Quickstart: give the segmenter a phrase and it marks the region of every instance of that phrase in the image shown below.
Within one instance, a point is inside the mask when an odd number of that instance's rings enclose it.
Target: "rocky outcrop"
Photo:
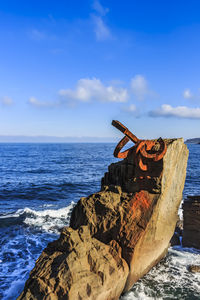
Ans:
[[[182,242],[183,246],[188,247],[193,247],[199,249],[200,249],[200,196],[188,196],[184,201],[183,206],[182,204],[183,212],[183,237]]]
[[[108,187],[102,191],[86,198],[82,198],[78,203],[72,214],[70,225],[72,228],[77,229],[83,225],[88,225],[92,236],[104,243],[108,244],[114,240],[118,243],[122,251],[122,257],[129,263],[130,263],[133,251],[142,233],[146,227],[153,209],[153,206],[159,197],[155,194],[150,194],[146,191],[141,191],[134,194],[129,194],[123,193],[119,187],[111,188],[111,192]]]
[[[106,299],[118,299],[124,287],[128,273],[128,266],[124,259],[121,258],[120,249],[116,242],[105,245],[91,236],[87,226],[81,226],[77,231],[70,228],[64,228],[59,239],[49,244],[47,248],[42,253],[36,263],[35,268],[31,271],[30,276],[26,284],[23,292],[18,299],[28,299],[32,300],[39,299],[45,299],[52,300],[57,299],[61,300],[68,299],[76,300],[95,299],[99,300]]]
[[[192,272],[193,273],[199,273],[200,271],[200,265],[189,265],[188,267],[188,271]]]
[[[147,183],[146,188],[149,194],[157,191],[158,198],[153,200],[153,206],[148,223],[141,235],[135,247],[132,252],[132,256],[129,264],[130,270],[125,289],[125,291],[129,290],[134,283],[146,273],[166,254],[170,240],[174,232],[175,226],[178,218],[177,213],[182,197],[182,193],[185,180],[188,151],[181,138],[176,140],[166,140],[167,146],[167,151],[162,161],[156,163],[162,163],[162,171],[160,175],[152,179],[153,183],[153,187],[152,190]],[[129,158],[120,163],[130,168]],[[154,171],[154,163],[149,162],[149,170]],[[140,172],[139,174],[138,183],[141,186],[142,177]],[[119,174],[126,176],[126,172],[120,171]],[[157,182],[157,187],[154,183]],[[110,178],[108,173],[108,178]]]
[[[143,157],[140,163],[143,169],[138,166],[137,149],[133,147],[126,158],[122,161],[111,165],[102,180],[101,191],[84,198],[81,198],[73,210],[69,228],[64,228],[59,239],[48,245],[39,258],[27,281],[23,292],[18,299],[68,299],[72,300],[91,299],[111,300],[118,299],[121,293],[129,290],[134,283],[152,268],[166,254],[177,220],[177,213],[182,197],[182,192],[185,179],[188,151],[181,138],[171,140],[165,140],[167,151],[163,158],[158,161]],[[151,148],[150,154],[156,152],[157,141],[154,141],[155,149]]]
[[[182,220],[179,218],[176,224],[175,231],[170,241],[170,245],[173,246],[180,246],[181,244],[183,229],[183,220]]]

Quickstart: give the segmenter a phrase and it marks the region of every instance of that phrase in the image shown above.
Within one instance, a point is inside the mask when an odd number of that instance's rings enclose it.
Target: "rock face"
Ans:
[[[142,163],[147,167],[147,171],[138,168],[136,147],[132,148],[125,160],[110,165],[108,171],[103,178],[101,191],[85,198],[81,198],[73,210],[69,228],[64,228],[59,239],[49,244],[40,256],[25,285],[24,290],[18,299],[67,299],[74,300],[89,299],[114,300],[119,298],[122,293],[129,290],[131,286],[165,256],[177,221],[177,213],[182,197],[182,192],[185,180],[188,151],[182,139],[175,139],[171,140],[165,140],[167,151],[163,159],[156,161],[146,158]]]
[[[183,206],[182,204],[183,212],[183,237],[182,242],[183,246],[188,247],[192,247],[200,249],[200,196],[188,196],[184,201]]]
[[[121,257],[119,248],[117,244],[105,245],[91,236],[87,226],[81,226],[77,231],[70,228],[64,228],[59,239],[49,244],[47,248],[42,253],[36,263],[35,268],[30,272],[30,277],[26,283],[25,288],[23,292],[18,299],[45,299],[52,300],[57,299],[61,300],[68,299],[78,300],[91,299],[118,299],[125,284],[128,272],[128,265]]]
[[[193,273],[199,273],[200,271],[200,265],[189,265],[188,268],[189,271]]]
[[[174,235],[172,237],[170,241],[170,245],[173,246],[178,246],[176,245],[180,246],[181,244],[182,235],[183,231],[183,220],[182,220],[179,218],[176,224]]]

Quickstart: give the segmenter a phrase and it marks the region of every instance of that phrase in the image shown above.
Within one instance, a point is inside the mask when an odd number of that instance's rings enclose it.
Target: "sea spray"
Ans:
[[[57,238],[61,228],[68,226],[71,212],[75,203],[73,202],[67,207],[58,209],[34,210],[28,208],[20,209],[13,213],[1,216],[0,217],[0,222],[2,229],[4,232],[4,236],[1,241],[0,254],[1,259],[0,264],[1,291],[0,298],[7,300],[14,300],[18,294],[19,295],[23,288],[25,282],[28,277],[29,273],[34,266],[35,262],[39,255],[50,241]]]

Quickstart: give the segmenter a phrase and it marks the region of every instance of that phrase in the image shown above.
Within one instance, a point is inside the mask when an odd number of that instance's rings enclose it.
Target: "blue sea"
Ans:
[[[78,199],[100,190],[101,178],[106,171],[109,163],[117,161],[112,154],[115,147],[113,143],[51,144],[9,144],[0,144],[0,265],[0,299],[7,300],[13,300],[17,298],[23,289],[24,284],[36,260],[48,242],[58,238],[61,227],[69,225],[70,214]],[[130,292],[121,297],[121,300],[144,299],[200,299],[200,274],[192,274],[187,271],[187,265],[192,264],[200,264],[200,250],[178,247],[169,248],[168,255],[142,279],[135,284]],[[187,171],[187,175],[183,197],[200,194],[200,145],[187,145],[190,152]]]

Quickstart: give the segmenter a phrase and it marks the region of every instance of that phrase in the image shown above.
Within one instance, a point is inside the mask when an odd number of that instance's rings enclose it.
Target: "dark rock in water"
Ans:
[[[200,271],[200,265],[189,265],[188,268],[189,271],[193,273],[199,273]]]
[[[175,232],[170,241],[170,245],[173,246],[180,246],[181,245],[180,236],[176,231]]]
[[[132,149],[124,160],[110,166],[102,181],[102,187],[101,191],[79,200],[71,215],[70,227],[64,228],[58,240],[49,244],[37,261],[25,285],[24,290],[18,299],[39,299],[58,300],[62,299],[75,300],[117,300],[123,292],[128,291],[134,283],[146,273],[165,256],[177,221],[177,212],[181,201],[185,178],[188,151],[182,139],[165,140],[167,151],[163,158],[157,162],[151,159],[153,151],[148,153],[148,157],[139,163],[144,170],[138,167],[136,147]]]
[[[197,196],[188,196],[184,201],[183,206],[182,204],[183,212],[183,238],[182,242],[183,246],[188,247],[193,247],[199,249],[200,249],[200,196],[195,195]]]
[[[179,234],[179,236],[182,236],[183,232],[183,220],[179,219],[177,222],[175,229],[175,232]]]
[[[183,229],[183,221],[179,218],[176,224],[175,231],[170,241],[170,245],[173,246],[179,246],[181,245],[181,241]]]

